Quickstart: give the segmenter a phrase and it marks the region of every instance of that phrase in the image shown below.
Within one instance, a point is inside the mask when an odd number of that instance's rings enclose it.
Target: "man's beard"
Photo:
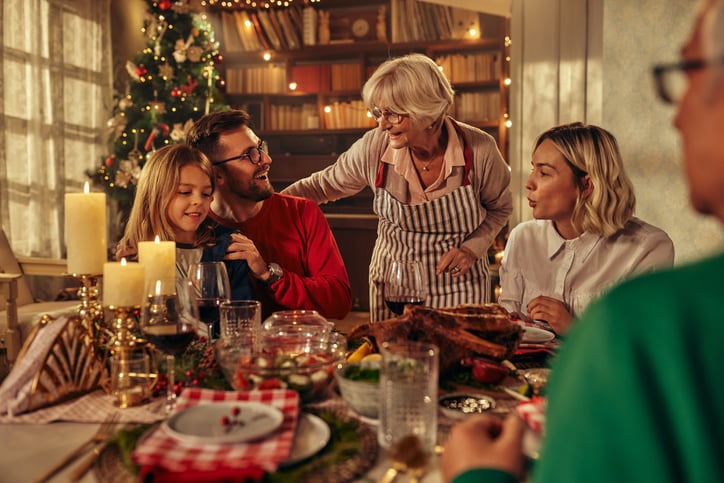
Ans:
[[[236,184],[232,185],[232,192],[240,198],[256,202],[262,201],[270,198],[275,191],[273,186],[269,182],[266,186],[260,187],[254,180],[250,184],[243,188]]]

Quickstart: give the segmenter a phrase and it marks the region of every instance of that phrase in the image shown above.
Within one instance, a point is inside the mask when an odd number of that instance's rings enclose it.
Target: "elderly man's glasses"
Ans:
[[[262,152],[268,155],[268,146],[266,142],[260,139],[259,145],[255,147],[251,147],[246,150],[242,153],[238,155],[222,160],[212,162],[213,165],[218,165],[229,162],[234,160],[248,158],[251,163],[255,165],[259,165],[262,159]]]
[[[369,111],[370,113],[377,123],[383,118],[389,123],[395,125],[401,123],[404,118],[409,116],[406,114],[400,114],[392,111],[386,110],[382,110],[376,107]]]
[[[688,84],[687,72],[702,69],[714,65],[720,65],[724,64],[724,59],[714,60],[706,60],[698,59],[696,60],[688,60],[675,63],[658,65],[653,68],[653,74],[656,85],[658,95],[664,101],[668,103],[677,103],[683,95]]]

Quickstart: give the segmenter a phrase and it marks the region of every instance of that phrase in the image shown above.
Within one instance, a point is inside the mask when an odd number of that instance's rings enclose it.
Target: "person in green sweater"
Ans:
[[[636,278],[622,284],[585,310],[557,359],[548,389],[546,437],[541,455],[528,478],[533,483],[612,482],[723,482],[724,478],[724,387],[721,381],[721,344],[724,339],[724,312],[721,301],[724,253],[694,263]],[[693,207],[702,214],[712,215],[724,224],[724,145],[721,141],[724,119],[724,0],[704,0],[680,63],[658,66],[654,70],[661,99],[679,105],[674,124],[682,135],[685,171]],[[516,415],[501,421],[484,417],[466,420],[452,430],[439,463],[444,480],[457,483],[478,482],[512,482],[523,476],[525,461],[520,447],[525,425]],[[683,82],[670,82],[678,76]]]

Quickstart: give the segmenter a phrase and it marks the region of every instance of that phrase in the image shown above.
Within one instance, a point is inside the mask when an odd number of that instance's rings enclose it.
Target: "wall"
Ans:
[[[610,130],[619,140],[626,167],[636,189],[638,216],[660,227],[669,233],[676,246],[676,264],[697,258],[722,248],[724,233],[716,221],[697,215],[689,206],[687,189],[683,176],[678,134],[670,124],[675,108],[664,104],[656,98],[650,72],[653,63],[678,60],[679,48],[688,35],[696,3],[673,0],[586,0],[542,0],[535,2],[514,0],[511,24],[512,44],[511,139],[510,161],[512,170],[515,210],[510,225],[531,218],[523,185],[530,169],[531,145],[538,134],[551,126],[576,120],[600,125]]]

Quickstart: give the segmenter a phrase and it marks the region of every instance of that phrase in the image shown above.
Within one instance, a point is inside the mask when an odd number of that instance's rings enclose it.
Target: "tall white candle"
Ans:
[[[101,274],[107,259],[106,216],[106,193],[89,193],[89,182],[85,182],[84,193],[65,193],[65,235],[67,255],[68,272],[74,274]]]
[[[149,241],[139,242],[138,247],[138,260],[144,266],[145,272],[145,283],[155,280],[175,280],[176,274],[176,253],[175,242],[171,241],[160,241],[157,235],[154,241]]]
[[[127,307],[140,306],[144,296],[144,267],[140,263],[128,262],[124,258],[119,262],[108,262],[103,265],[102,301],[105,306]]]

